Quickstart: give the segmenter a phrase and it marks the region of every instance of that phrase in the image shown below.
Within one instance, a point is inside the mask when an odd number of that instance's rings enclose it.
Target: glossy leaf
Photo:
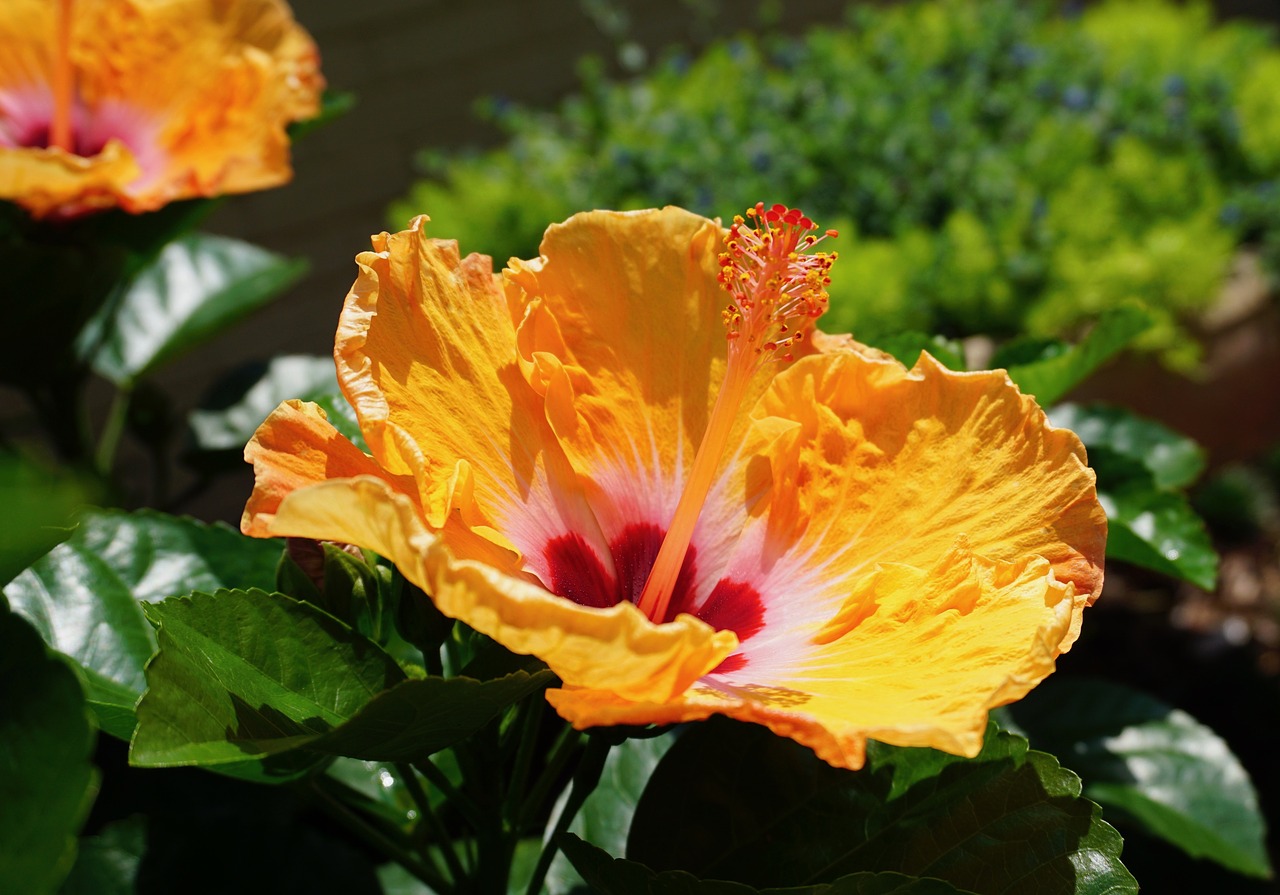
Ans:
[[[619,859],[573,835],[567,835],[562,842],[562,848],[592,891],[601,895],[751,895],[758,892],[774,895],[970,895],[964,890],[959,889],[944,881],[889,872],[861,872],[842,877],[829,884],[791,888],[756,889],[740,883],[714,880],[701,880],[680,870],[656,873],[641,863]]]
[[[295,398],[311,401],[321,396],[335,395],[339,392],[333,357],[290,355],[273,358],[260,378],[233,403],[222,409],[198,409],[191,414],[189,421],[196,445],[203,450],[242,450],[262,422],[284,400]]]
[[[148,616],[159,625],[159,652],[147,668],[148,689],[138,708],[139,726],[132,745],[131,762],[139,766],[215,765],[290,752],[297,762],[319,762],[326,754],[380,761],[415,761],[465,738],[510,704],[551,683],[551,672],[516,672],[493,680],[479,681],[468,678],[407,679],[395,661],[371,641],[315,606],[278,594],[234,590],[170,600],[147,607]]]
[[[570,832],[611,854],[622,854],[625,850],[628,834],[635,809],[647,783],[659,761],[676,740],[674,734],[668,733],[660,736],[627,739],[610,750],[597,786],[588,797],[570,827]],[[564,852],[556,856],[547,875],[546,888],[551,895],[560,895],[582,885],[583,881]],[[558,813],[568,795],[565,791],[553,816]]]
[[[1213,590],[1217,581],[1218,559],[1203,522],[1181,494],[1144,488],[1139,485],[1112,492],[1100,491],[1099,498],[1109,519],[1107,557],[1122,560],[1189,581],[1206,590]]]
[[[1008,709],[1016,723],[1026,732],[1034,745],[1064,757],[1084,781],[1084,794],[1117,815],[1194,856],[1208,858],[1238,872],[1265,878],[1271,871],[1265,844],[1265,830],[1256,795],[1247,773],[1223,740],[1189,715],[1142,693],[1105,681],[1052,679]]]
[[[59,895],[134,895],[137,870],[146,849],[146,832],[144,818],[134,817],[107,825],[96,835],[81,838],[74,866],[59,891]]]
[[[150,511],[93,510],[83,515],[74,534],[5,586],[4,592],[15,612],[29,619],[50,646],[74,660],[83,669],[89,701],[104,731],[127,740],[134,729],[134,707],[145,686],[143,667],[157,647],[154,632],[138,603],[227,586],[272,587],[281,550],[281,542],[249,538],[220,523],[212,525]]]
[[[1123,305],[1103,314],[1078,344],[1042,351],[1039,359],[1008,365],[1008,374],[1024,393],[1033,394],[1042,406],[1053,404],[1086,379],[1101,365],[1129,345],[1153,324],[1150,313],[1138,305]]]
[[[164,363],[270,302],[302,276],[308,267],[304,259],[289,259],[241,241],[204,234],[189,234],[167,245],[157,258],[137,275],[119,302],[111,305],[85,328],[80,344],[98,374],[119,386],[130,386]]]
[[[876,347],[892,355],[900,362],[909,368],[914,366],[923,351],[927,351],[937,360],[949,369],[960,371],[967,369],[964,358],[964,348],[961,342],[936,335],[930,335],[918,332],[905,332],[882,338],[876,341]]]
[[[1162,489],[1180,489],[1191,485],[1205,469],[1206,453],[1194,440],[1177,433],[1154,421],[1139,416],[1123,408],[1095,405],[1062,404],[1048,411],[1051,424],[1073,430],[1088,449],[1092,466],[1099,451],[1140,463],[1150,474],[1155,485]]]
[[[981,755],[967,760],[934,751],[872,745],[867,767],[855,772],[831,768],[798,744],[758,727],[715,721],[697,725],[683,735],[661,761],[635,812],[626,855],[657,870],[683,870],[702,878],[726,879],[760,887],[827,883],[858,872],[891,872],[943,879],[958,888],[981,894],[1015,891],[1109,895],[1136,891],[1136,884],[1119,860],[1120,836],[1101,819],[1099,807],[1080,797],[1080,780],[1048,754],[1028,751],[1025,739],[989,727]]]
[[[96,792],[96,774],[91,763],[95,732],[76,673],[61,659],[51,654],[29,622],[0,608],[0,879],[0,895],[40,895],[53,891],[72,867],[76,848],[76,835]]]

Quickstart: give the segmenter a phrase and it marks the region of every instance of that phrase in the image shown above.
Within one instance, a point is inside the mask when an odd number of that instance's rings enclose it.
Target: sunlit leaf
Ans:
[[[138,708],[139,727],[132,744],[131,762],[139,766],[213,765],[286,753],[318,764],[326,754],[385,761],[414,761],[457,742],[488,722],[507,706],[551,682],[551,672],[519,672],[484,682],[464,677],[408,679],[395,661],[373,642],[315,606],[282,595],[255,591],[223,590],[214,595],[200,594],[147,606],[148,616],[159,625],[159,652],[147,667],[148,688]]]
[[[1271,875],[1265,842],[1265,826],[1249,776],[1222,738],[1187,714],[1146,695],[1112,683],[1092,680],[1052,679],[1008,709],[1035,746],[1062,756],[1083,779],[1085,796],[1100,802],[1118,824],[1122,818],[1197,857],[1206,857],[1240,873],[1263,877]]]
[[[280,542],[246,537],[222,524],[211,525],[150,511],[93,510],[82,515],[75,533],[3,588],[14,611],[30,620],[47,643],[79,664],[86,680],[88,699],[104,731],[127,740],[134,729],[134,707],[145,686],[143,667],[157,647],[153,627],[145,620],[139,602],[228,586],[271,588],[281,550]]]
[[[906,332],[887,336],[877,340],[875,346],[892,355],[900,362],[909,368],[914,366],[923,351],[927,351],[937,360],[949,369],[961,371],[966,369],[963,344],[958,341],[939,336],[915,332]]]
[[[308,266],[304,259],[290,259],[240,241],[206,234],[189,234],[167,245],[157,258],[134,279],[120,301],[104,308],[81,335],[80,347],[98,374],[120,386],[129,386],[164,363],[270,302],[301,277]]]
[[[1138,305],[1123,305],[1104,313],[1079,343],[1075,345],[1044,347],[1039,359],[1008,365],[1008,374],[1023,392],[1033,395],[1042,406],[1053,404],[1086,379],[1101,365],[1130,344],[1153,324],[1150,313]]]
[[[311,401],[320,396],[336,395],[339,390],[333,358],[299,355],[277,356],[271,360],[261,378],[233,403],[222,409],[198,409],[190,415],[189,421],[197,447],[206,450],[242,450],[257,428],[283,400],[295,398]]]
[[[1092,466],[1098,452],[1107,452],[1141,464],[1151,475],[1155,485],[1162,489],[1178,489],[1187,487],[1197,479],[1205,468],[1206,452],[1193,440],[1177,433],[1154,421],[1139,416],[1124,408],[1095,405],[1060,404],[1047,412],[1052,425],[1073,430],[1088,449]]]
[[[1189,581],[1206,590],[1212,590],[1216,586],[1218,559],[1203,522],[1181,494],[1154,490],[1136,486],[1113,492],[1099,491],[1099,499],[1106,511],[1109,520],[1107,557],[1122,560]]]

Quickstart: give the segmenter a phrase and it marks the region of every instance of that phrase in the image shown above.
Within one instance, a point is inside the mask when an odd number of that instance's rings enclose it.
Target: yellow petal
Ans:
[[[721,714],[766,726],[813,749],[819,757],[836,766],[861,768],[868,739],[906,746],[926,746],[971,757],[980,750],[988,710],[1022,695],[1052,670],[1056,648],[1071,625],[1073,588],[1054,581],[1045,560],[1031,559],[1012,564],[982,559],[958,546],[928,572],[905,566],[883,566],[858,583],[854,597],[863,602],[867,614],[839,637],[792,655],[789,672],[768,678],[728,682],[711,676],[682,696],[663,704],[628,700],[608,691],[568,688],[547,694],[559,713],[580,728],[603,724],[669,723]]]
[[[721,713],[761,724],[810,746],[831,764],[858,767],[868,738],[904,745],[926,745],[969,756],[979,750],[987,709],[1020,697],[1053,670],[1054,660],[1075,641],[1084,607],[1101,589],[1105,521],[1078,438],[1048,426],[1043,413],[1000,373],[952,374],[927,357],[913,370],[855,346],[833,343],[778,375],[756,408],[757,424],[727,476],[737,481],[718,513],[717,524],[741,533],[723,574],[757,590],[764,606],[762,629],[742,644],[736,656],[679,699],[663,705],[641,704],[607,692],[567,688],[548,697],[575,725],[660,723]]]
[[[567,529],[592,535],[596,525],[578,483],[543,415],[541,398],[524,382],[516,363],[515,334],[488,257],[473,255],[460,259],[456,243],[425,236],[426,216],[415,219],[410,230],[374,237],[374,250],[359,255],[360,276],[348,297],[340,322],[335,354],[341,386],[356,412],[372,453],[386,470],[415,477],[429,526],[440,530],[456,509],[466,524],[501,532],[524,553],[539,550],[548,537]]]
[[[717,223],[676,208],[622,213],[599,211],[580,214],[547,229],[539,260],[512,260],[505,274],[512,319],[516,322],[522,373],[546,401],[546,414],[576,471],[593,483],[597,514],[607,532],[641,518],[667,523],[676,503],[681,477],[694,457],[725,369],[726,335],[720,312],[728,299],[716,280],[722,230]],[[752,401],[773,372],[760,376]],[[622,501],[622,508],[605,506],[606,498]]]

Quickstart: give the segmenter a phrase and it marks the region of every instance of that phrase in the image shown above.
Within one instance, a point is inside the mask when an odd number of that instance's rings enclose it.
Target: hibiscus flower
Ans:
[[[284,0],[5,0],[0,16],[0,196],[17,202],[38,217],[70,217],[116,205],[130,212],[148,212],[178,199],[255,190],[282,184],[290,179],[288,123],[317,115],[322,84],[315,45],[293,19]]]
[[[315,405],[286,401],[267,419],[245,451],[257,478],[241,526],[249,535],[306,537],[355,543],[389,558],[446,613],[519,653],[541,657],[563,682],[546,697],[574,726],[669,723],[722,714],[765,725],[839,766],[860,767],[868,738],[971,755],[979,750],[988,709],[1018,699],[1045,677],[1078,635],[1083,610],[1101,591],[1105,521],[1079,439],[1047,424],[1042,410],[1001,372],[952,373],[925,354],[912,370],[875,350],[813,330],[832,257],[815,250],[823,238],[798,211],[758,206],[729,228],[679,209],[583,213],[548,229],[537,260],[513,260],[500,276],[483,255],[460,256],[455,242],[428,238],[422,216],[406,232],[376,235],[340,317],[335,352],[342,392],[356,411],[369,456],[341,436]]]

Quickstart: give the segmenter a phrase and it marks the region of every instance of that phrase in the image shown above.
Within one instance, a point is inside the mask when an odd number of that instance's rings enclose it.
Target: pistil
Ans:
[[[830,268],[837,255],[810,251],[820,240],[838,235],[832,230],[815,237],[813,222],[797,210],[778,205],[766,209],[761,202],[742,216],[736,217],[726,238],[726,251],[720,255],[719,281],[731,298],[723,313],[727,340],[727,365],[724,377],[686,483],[637,605],[653,622],[663,622],[699,516],[727,448],[734,423],[748,393],[754,375],[763,363],[792,360],[794,347],[808,336],[816,319],[826,310]]]
[[[73,152],[72,115],[75,88],[70,51],[72,0],[57,0],[55,12],[55,44],[52,71],[53,110],[49,130],[49,145],[69,152]]]

